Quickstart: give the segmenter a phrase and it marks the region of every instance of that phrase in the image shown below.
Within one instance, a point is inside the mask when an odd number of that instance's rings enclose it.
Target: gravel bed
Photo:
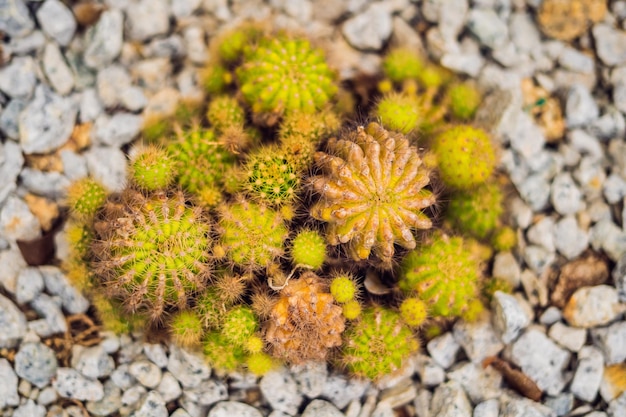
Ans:
[[[327,416],[332,417],[471,417],[626,416],[626,120],[626,1],[591,0],[117,0],[70,2],[55,0],[0,0],[0,209],[0,417],[152,416],[195,417]],[[63,212],[64,191],[70,182],[90,174],[114,191],[124,187],[128,145],[137,137],[145,120],[165,113],[181,100],[201,98],[197,73],[209,56],[208,41],[221,30],[249,18],[269,20],[273,26],[300,31],[326,42],[329,59],[344,80],[379,72],[382,52],[390,45],[412,45],[453,71],[475,79],[488,93],[477,118],[501,144],[501,167],[512,183],[507,212],[520,237],[516,250],[495,254],[491,275],[507,279],[517,289],[513,295],[497,293],[490,313],[471,325],[460,321],[448,332],[430,341],[407,365],[401,374],[373,383],[352,379],[320,363],[275,370],[260,378],[240,373],[221,375],[211,370],[199,355],[137,335],[95,334],[88,317],[89,301],[70,285],[60,268],[52,265],[33,267],[29,251],[21,251],[18,242],[55,238],[58,260],[67,255],[67,247],[54,222]],[[544,392],[539,403],[522,396],[508,377],[482,361],[498,354],[516,366]]]

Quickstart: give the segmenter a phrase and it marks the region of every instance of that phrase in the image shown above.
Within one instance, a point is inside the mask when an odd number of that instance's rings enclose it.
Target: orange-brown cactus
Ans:
[[[356,260],[369,258],[371,251],[384,262],[389,263],[394,255],[394,242],[408,249],[415,249],[416,243],[412,229],[429,229],[433,223],[421,210],[435,203],[435,197],[432,192],[423,188],[430,183],[429,169],[424,166],[416,150],[402,134],[388,131],[375,123],[371,123],[365,128],[361,127],[338,140],[330,140],[328,146],[330,154],[319,152],[314,157],[323,174],[312,178],[312,187],[322,196],[311,210],[311,215],[315,218],[329,223],[327,230],[327,238],[330,244],[347,243],[350,255]]]
[[[345,324],[341,307],[335,304],[333,298],[319,277],[311,272],[306,272],[300,279],[291,281],[280,293],[280,297],[272,309],[266,328],[265,337],[270,346],[273,356],[283,359],[290,363],[300,363],[307,360],[325,361],[330,348],[342,345],[341,335],[344,330]]]

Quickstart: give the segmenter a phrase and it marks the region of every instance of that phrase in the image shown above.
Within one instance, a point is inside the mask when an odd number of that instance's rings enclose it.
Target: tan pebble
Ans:
[[[583,0],[545,0],[542,4],[538,12],[537,18],[541,31],[546,35],[553,38],[566,41],[572,40],[578,37],[584,33],[588,27],[588,23]]]
[[[32,213],[36,216],[39,221],[41,226],[44,231],[49,231],[52,227],[55,221],[59,216],[59,207],[55,202],[33,194],[27,194],[24,199]]]
[[[557,283],[551,295],[551,303],[560,308],[563,308],[573,293],[580,287],[600,285],[606,282],[609,276],[609,270],[605,259],[596,254],[592,253],[585,257],[574,260],[564,265],[561,270]]]

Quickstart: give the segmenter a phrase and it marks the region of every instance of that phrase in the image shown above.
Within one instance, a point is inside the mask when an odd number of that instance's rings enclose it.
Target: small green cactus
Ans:
[[[228,96],[220,96],[211,100],[207,112],[207,118],[212,127],[218,132],[224,132],[227,128],[235,126],[243,128],[245,120],[245,113],[243,109],[239,104],[235,98]]]
[[[486,300],[490,304],[496,291],[500,291],[504,293],[511,294],[514,288],[511,283],[507,280],[503,278],[495,277],[491,277],[484,282],[482,288],[482,293]]]
[[[172,183],[175,177],[175,170],[174,172],[175,163],[166,151],[155,146],[148,146],[137,151],[132,160],[130,166],[131,176],[135,184],[141,189],[149,191],[164,190]]]
[[[500,216],[502,213],[502,203],[503,197],[498,184],[491,182],[483,184],[472,190],[458,192],[454,194],[450,201],[447,212],[447,217],[459,231],[479,239],[485,239],[492,233],[498,224]]]
[[[146,196],[132,189],[126,189],[117,201],[108,202],[104,207],[102,220],[96,224],[97,236],[92,246],[96,259],[95,270],[111,293],[120,297],[131,312],[145,310],[157,321],[169,306],[184,308],[190,295],[197,290],[203,288],[209,274],[208,266],[210,241],[208,235],[210,229],[208,223],[202,221],[201,210],[187,207],[183,192],[168,193],[160,192],[152,196]]]
[[[94,237],[94,233],[91,227],[84,223],[73,220],[68,223],[66,230],[67,241],[68,241],[71,253],[70,257],[79,260],[85,259],[89,253],[91,243]]]
[[[446,131],[437,136],[434,141],[432,149],[437,158],[441,178],[445,184],[456,189],[470,189],[484,183],[491,175],[495,167],[496,162],[495,151],[487,134],[483,130],[465,125],[460,125]]]
[[[246,363],[248,371],[258,376],[262,376],[271,370],[276,367],[276,362],[271,356],[267,354],[262,352],[258,352],[251,355],[246,359]]]
[[[88,176],[72,183],[68,188],[67,193],[67,202],[75,217],[82,219],[88,219],[92,218],[105,201],[107,197],[107,192],[103,185]]]
[[[204,354],[209,363],[215,368],[221,371],[233,371],[245,363],[246,357],[243,347],[236,345],[234,345],[224,337],[221,333],[214,331],[207,334],[203,342],[203,348]]]
[[[284,253],[284,241],[289,233],[281,215],[277,212],[265,206],[248,202],[244,200],[233,204],[224,204],[219,207],[220,217],[219,225],[221,229],[220,245],[225,249],[227,257],[233,262],[249,269],[258,269],[265,266]]]
[[[362,310],[361,304],[357,300],[353,299],[348,301],[342,305],[342,313],[344,317],[348,320],[355,320],[361,316]]]
[[[514,229],[508,226],[504,226],[497,229],[494,233],[492,237],[492,245],[496,251],[509,251],[513,249],[517,244],[517,234]]]
[[[397,243],[408,249],[416,248],[416,243],[412,229],[429,229],[433,222],[421,211],[435,202],[434,194],[424,188],[430,183],[429,170],[424,167],[416,150],[402,134],[387,131],[375,123],[371,123],[365,128],[361,127],[339,140],[330,140],[328,146],[330,154],[318,152],[315,158],[323,173],[311,179],[312,188],[322,197],[311,209],[311,215],[316,219],[328,222],[327,239],[332,246],[347,242],[349,254],[356,260],[367,259],[372,251],[384,263],[390,263],[395,252],[393,243]]]
[[[464,241],[461,237],[450,237],[440,234],[433,236],[432,241],[418,250],[414,250],[408,253],[401,263],[401,272],[399,286],[406,294],[414,294],[425,302],[432,316],[454,317],[459,316],[468,309],[470,302],[478,297],[479,266],[473,255],[466,247]]]
[[[343,304],[348,302],[354,299],[357,292],[357,287],[355,282],[353,278],[345,274],[340,274],[333,278],[330,285],[330,292],[334,299],[339,303]]]
[[[96,315],[105,330],[111,331],[117,334],[127,334],[131,332],[145,328],[144,318],[139,314],[128,315],[124,313],[123,308],[118,301],[109,298],[102,293],[94,292],[91,302],[96,311]]]
[[[323,55],[320,50],[313,49],[308,41],[303,39],[292,39],[285,36],[262,39],[257,46],[246,54],[243,65],[237,71],[241,91],[245,99],[250,105],[254,113],[271,113],[280,115],[298,111],[312,113],[324,106],[337,91],[333,74],[326,63]]]
[[[449,100],[451,113],[456,118],[464,121],[468,121],[472,119],[482,99],[480,92],[472,85],[465,83],[461,83],[457,84],[453,84],[448,90],[447,93]]]
[[[266,204],[276,206],[290,203],[295,197],[300,181],[296,168],[290,163],[286,156],[282,154],[273,148],[265,148],[250,156],[245,168],[245,174],[247,179],[246,186],[249,195],[254,199]]]
[[[203,85],[206,92],[211,95],[215,95],[223,93],[226,88],[232,83],[233,79],[232,75],[225,67],[220,64],[213,64],[208,66],[202,71],[201,76]]]
[[[400,306],[400,315],[402,319],[408,326],[413,327],[418,327],[423,325],[426,320],[428,316],[428,309],[426,303],[420,299],[415,297],[410,297],[405,299],[404,299]]]
[[[392,81],[396,83],[401,83],[406,80],[418,78],[424,66],[422,59],[417,52],[411,49],[403,47],[394,49],[385,56],[382,66],[384,74]]]
[[[257,329],[259,324],[258,321],[253,312],[249,307],[243,306],[237,306],[227,312],[223,320],[221,327],[221,333],[225,340],[226,340],[234,345],[243,347]]]
[[[408,327],[404,324],[399,314],[384,307],[373,307],[365,310],[360,319],[347,329],[344,335],[344,342],[341,361],[347,368],[353,374],[375,380],[400,369],[411,354],[418,350],[419,342]]]
[[[174,342],[182,346],[189,347],[195,347],[200,343],[204,334],[204,330],[201,318],[194,312],[190,310],[184,310],[176,313],[172,318],[169,324],[170,333]]]
[[[292,241],[291,254],[293,264],[299,266],[314,270],[320,269],[326,259],[326,243],[324,239],[317,231],[311,230],[301,230]]]
[[[421,119],[419,104],[418,100],[414,97],[402,94],[392,93],[383,97],[378,104],[375,111],[375,115],[380,119],[381,123],[386,129],[402,133],[406,135],[413,131],[418,125]]]

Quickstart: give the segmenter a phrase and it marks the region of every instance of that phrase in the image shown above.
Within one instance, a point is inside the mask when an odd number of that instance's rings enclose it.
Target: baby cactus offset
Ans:
[[[328,145],[329,153],[317,152],[315,159],[323,174],[312,178],[311,183],[321,198],[311,209],[311,216],[328,223],[327,238],[331,245],[347,244],[349,254],[356,260],[367,259],[372,252],[385,263],[390,263],[395,252],[394,242],[410,250],[416,247],[413,229],[429,229],[433,222],[421,211],[435,203],[435,195],[425,188],[430,182],[430,172],[423,164],[417,152],[404,135],[387,131],[375,123],[371,123],[365,128],[361,127],[338,140],[331,140]]]

